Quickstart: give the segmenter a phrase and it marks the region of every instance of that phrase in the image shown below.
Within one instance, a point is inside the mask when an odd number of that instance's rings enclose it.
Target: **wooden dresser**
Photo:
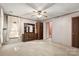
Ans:
[[[22,41],[24,42],[34,40],[39,40],[43,39],[43,23],[42,22],[38,22],[37,20],[36,24],[31,24],[25,23],[24,26],[24,34],[22,34]],[[32,30],[33,29],[30,33],[30,27],[28,26],[32,26]]]

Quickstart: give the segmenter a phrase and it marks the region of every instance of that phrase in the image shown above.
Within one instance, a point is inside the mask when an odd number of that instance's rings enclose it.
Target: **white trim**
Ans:
[[[2,46],[0,43],[0,48]]]

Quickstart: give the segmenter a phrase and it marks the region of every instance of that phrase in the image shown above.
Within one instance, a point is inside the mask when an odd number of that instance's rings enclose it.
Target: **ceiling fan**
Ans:
[[[45,7],[40,10],[36,10],[38,9],[33,6],[35,4],[29,4],[31,3],[27,4],[25,5],[27,5],[33,9],[35,10],[29,13],[24,14],[27,15],[29,15],[30,13],[31,17],[34,16],[40,19],[40,18],[44,17],[46,20],[48,18],[47,11],[44,10],[49,9],[53,4],[54,6],[54,3],[50,3],[52,4],[48,3],[46,4],[48,5],[44,6]]]
[[[42,10],[38,11],[33,11],[35,15],[39,18],[43,17],[41,16],[47,17],[47,12],[45,11],[40,11]]]
[[[40,18],[47,19],[48,18],[47,11],[43,11],[39,10],[40,11],[35,10],[34,11],[24,14],[25,15],[30,15],[32,19],[33,16],[34,17],[38,19],[42,19]]]

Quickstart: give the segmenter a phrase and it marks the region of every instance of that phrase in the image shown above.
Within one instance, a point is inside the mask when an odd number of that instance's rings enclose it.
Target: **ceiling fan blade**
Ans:
[[[36,10],[37,10],[34,4],[32,3],[27,3],[25,4],[32,8]]]
[[[43,11],[50,8],[51,7],[56,3],[49,3],[44,7],[42,8],[42,12]]]

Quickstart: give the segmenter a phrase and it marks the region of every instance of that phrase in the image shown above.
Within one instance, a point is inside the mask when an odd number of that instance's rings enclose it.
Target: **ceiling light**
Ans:
[[[48,12],[44,11],[45,12],[41,11],[33,11],[39,19],[40,18],[43,16],[47,17],[44,15]]]
[[[41,15],[35,15],[39,18],[43,16]]]

